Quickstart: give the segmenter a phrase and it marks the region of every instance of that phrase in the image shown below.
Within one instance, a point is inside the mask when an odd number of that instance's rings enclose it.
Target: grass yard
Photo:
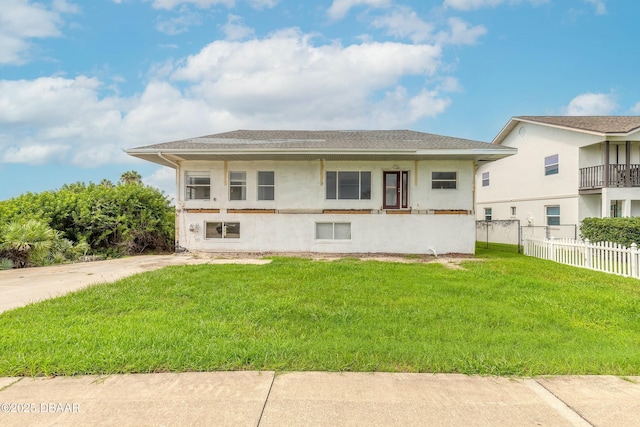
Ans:
[[[226,265],[171,267],[92,288],[0,314],[0,376],[20,376],[147,372],[231,370],[278,370],[429,372],[529,376],[549,374],[589,374],[640,375],[640,281],[578,269],[515,254],[510,247],[479,248],[478,253],[484,262],[464,262],[462,270],[453,270],[438,264],[407,264],[347,259],[331,262],[278,257],[269,265]]]

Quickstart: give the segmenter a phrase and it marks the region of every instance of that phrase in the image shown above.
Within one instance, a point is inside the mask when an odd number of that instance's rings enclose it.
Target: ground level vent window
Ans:
[[[240,222],[207,222],[205,225],[205,239],[235,239],[240,238]]]
[[[316,223],[316,240],[351,240],[351,223]]]

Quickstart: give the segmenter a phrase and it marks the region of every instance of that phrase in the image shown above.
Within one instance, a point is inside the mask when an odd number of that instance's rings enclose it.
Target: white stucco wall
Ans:
[[[247,161],[185,162],[180,165],[178,199],[178,244],[190,250],[209,251],[272,251],[295,252],[303,251],[343,253],[365,252],[428,253],[433,250],[439,253],[473,253],[475,242],[475,224],[473,212],[474,166],[472,161],[434,160],[406,161],[314,161]],[[371,200],[326,200],[325,175],[326,171],[371,171]],[[383,209],[383,171],[409,171],[409,214],[387,214]],[[185,200],[185,179],[187,172],[208,172],[211,178],[211,200]],[[315,235],[317,222],[351,223],[351,240],[330,241],[317,240]],[[240,239],[205,239],[205,222],[240,222]],[[275,171],[275,201],[257,201],[257,171]],[[229,201],[228,174],[233,171],[247,172],[247,200]],[[457,189],[431,189],[431,175],[433,171],[446,172],[457,172]],[[276,213],[226,213],[233,209],[274,209]],[[370,210],[368,214],[326,214],[322,210],[348,210]],[[435,210],[462,210],[472,212],[468,215],[452,214],[435,214]],[[194,212],[195,209],[220,209],[219,213]]]
[[[579,168],[588,165],[600,164],[601,150],[598,146],[589,147],[601,141],[600,137],[536,124],[519,123],[505,139],[501,145],[517,148],[518,154],[479,167],[477,171],[476,198],[477,204],[476,219],[484,219],[484,208],[491,207],[494,219],[519,219],[523,225],[531,224],[536,225],[546,225],[546,206],[560,206],[561,224],[578,224],[580,219],[580,199],[578,195],[579,179]],[[559,174],[545,175],[545,157],[558,154]],[[490,186],[482,187],[481,177],[483,172],[490,172]],[[511,207],[516,207],[516,216],[511,215]]]

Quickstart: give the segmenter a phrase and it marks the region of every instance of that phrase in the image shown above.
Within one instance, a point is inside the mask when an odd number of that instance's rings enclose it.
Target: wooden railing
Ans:
[[[610,164],[608,171],[608,182],[605,183],[605,166],[601,165],[583,168],[580,169],[580,189],[591,189],[607,187],[640,187],[640,164],[630,164],[628,170],[626,165],[622,164]]]

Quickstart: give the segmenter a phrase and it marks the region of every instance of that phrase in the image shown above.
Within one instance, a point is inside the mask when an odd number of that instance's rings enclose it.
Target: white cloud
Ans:
[[[583,0],[586,2],[594,5],[596,9],[596,14],[601,15],[603,15],[607,13],[606,5],[605,0]]]
[[[188,94],[201,99],[216,108],[223,108],[232,116],[252,127],[261,126],[277,127],[285,123],[296,128],[313,126],[334,127],[356,127],[384,126],[372,118],[385,106],[378,104],[370,105],[383,93],[395,88],[404,76],[430,76],[435,74],[440,64],[440,50],[437,46],[394,43],[366,43],[344,47],[338,44],[314,46],[309,36],[294,30],[276,32],[266,39],[245,42],[215,41],[190,58],[173,74],[173,79],[193,83]],[[397,122],[408,123],[412,120],[397,110]]]
[[[488,7],[494,7],[504,3],[519,3],[523,1],[527,1],[535,5],[541,4],[549,2],[549,0],[444,0],[444,6],[450,8],[464,11],[475,10]],[[588,1],[593,1],[591,0],[585,0]]]
[[[157,30],[168,35],[176,35],[188,31],[189,28],[195,25],[200,25],[202,22],[200,14],[192,11],[187,7],[183,6],[178,13],[178,15],[170,19],[163,20],[159,21],[156,27]]]
[[[169,10],[173,9],[178,6],[191,4],[203,9],[211,7],[217,5],[223,5],[229,7],[233,7],[235,4],[235,0],[143,0],[147,2],[152,2],[153,7],[157,9],[164,9]]]
[[[229,14],[227,21],[222,27],[222,29],[225,34],[227,40],[242,40],[253,36],[255,31],[251,28],[243,24],[243,20],[240,16]]]
[[[143,177],[142,180],[144,184],[155,187],[163,191],[170,200],[175,200],[176,184],[176,172],[174,169],[167,167],[161,167],[147,177]]]
[[[640,115],[640,102],[637,102],[631,109],[631,113],[633,114]]]
[[[21,146],[10,146],[3,152],[0,162],[3,163],[21,163],[33,165],[38,165],[46,163],[55,162],[61,160],[71,148],[69,145],[39,144],[32,143]]]
[[[468,23],[459,18],[451,17],[448,21],[450,32],[444,36],[444,42],[456,45],[471,45],[477,43],[477,39],[486,34],[487,30],[485,26],[480,25],[469,27]]]
[[[176,62],[169,61],[152,68],[149,82],[142,93],[125,98],[111,92],[99,79],[83,76],[74,78],[46,77],[33,80],[0,80],[0,162],[40,163],[53,161],[87,167],[136,161],[121,152],[125,148],[242,128],[338,129],[407,127],[415,121],[442,113],[451,104],[445,93],[457,88],[456,79],[441,75],[441,49],[438,45],[369,42],[345,46],[338,43],[315,45],[311,36],[294,29],[274,33],[265,38],[245,41],[218,40],[210,44],[194,55]],[[403,86],[403,79],[413,76],[435,84],[412,89]]]
[[[385,28],[388,34],[400,38],[410,38],[413,42],[418,43],[424,42],[432,38],[432,34],[434,30],[434,25],[425,21],[418,17],[415,11],[407,7],[399,7],[392,11],[390,14],[374,19],[371,24],[374,28]]]
[[[63,0],[56,0],[53,4],[53,9],[48,9],[40,3],[32,3],[27,0],[3,0],[2,9],[0,16],[0,64],[21,64],[27,62],[31,45],[30,40],[41,38],[57,37],[61,36],[60,28],[63,22],[61,14],[79,11],[77,6]]]
[[[565,109],[565,114],[573,116],[610,115],[616,111],[618,107],[615,97],[611,94],[595,93],[584,93],[573,98]]]
[[[391,0],[334,0],[327,12],[330,18],[336,20],[344,18],[347,15],[351,8],[358,6],[365,6],[373,8],[380,8],[389,6],[391,4]]]

